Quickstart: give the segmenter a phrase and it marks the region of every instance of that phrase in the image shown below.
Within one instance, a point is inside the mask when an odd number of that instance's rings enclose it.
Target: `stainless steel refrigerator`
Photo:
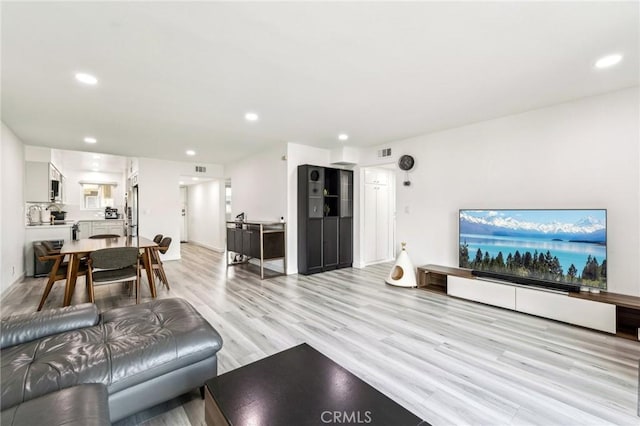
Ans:
[[[127,213],[127,235],[129,236],[138,237],[139,211],[139,201],[138,197],[139,191],[138,185],[133,185],[127,195],[126,215]]]

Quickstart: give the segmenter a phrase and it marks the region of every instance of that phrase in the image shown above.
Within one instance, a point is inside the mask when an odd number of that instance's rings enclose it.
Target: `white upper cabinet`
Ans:
[[[379,170],[375,169],[365,169],[365,184],[387,185],[389,181],[389,171],[382,169]]]

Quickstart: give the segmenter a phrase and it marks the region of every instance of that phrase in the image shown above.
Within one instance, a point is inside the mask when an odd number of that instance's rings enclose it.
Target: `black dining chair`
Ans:
[[[138,247],[115,247],[97,250],[91,253],[89,257],[88,281],[89,291],[89,301],[95,304],[94,287],[98,285],[103,285],[121,282],[135,282],[136,298],[136,304],[140,304],[140,253]]]
[[[163,238],[163,234],[158,234],[153,238],[153,242],[159,245]]]

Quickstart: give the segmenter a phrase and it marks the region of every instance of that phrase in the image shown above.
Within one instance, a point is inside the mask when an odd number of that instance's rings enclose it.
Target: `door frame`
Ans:
[[[396,165],[394,161],[389,163],[361,166],[358,174],[359,182],[358,187],[360,196],[358,202],[359,209],[358,210],[358,236],[359,246],[357,263],[354,260],[354,267],[367,267],[365,266],[391,261],[395,258],[396,252],[396,220],[397,216],[396,199]],[[391,258],[387,259],[370,262],[365,262],[365,216],[364,212],[365,200],[365,171],[369,169],[383,169],[389,172],[389,180],[388,184],[389,190],[389,216],[391,219],[389,222],[390,231],[389,246],[389,251]]]

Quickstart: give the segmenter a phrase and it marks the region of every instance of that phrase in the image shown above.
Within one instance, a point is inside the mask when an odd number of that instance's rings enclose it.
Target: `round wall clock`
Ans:
[[[410,155],[403,155],[399,158],[398,163],[398,165],[400,169],[404,171],[408,171],[412,169],[414,166],[415,162],[414,158]]]

